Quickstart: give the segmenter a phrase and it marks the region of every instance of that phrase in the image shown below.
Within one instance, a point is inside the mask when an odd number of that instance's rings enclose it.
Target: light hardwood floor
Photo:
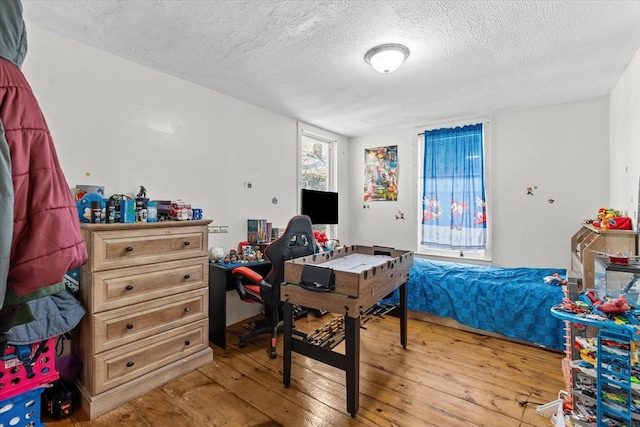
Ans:
[[[278,359],[270,359],[266,352],[268,336],[256,338],[243,349],[238,348],[237,336],[243,329],[240,324],[228,328],[228,347],[226,351],[214,346],[214,362],[174,381],[91,421],[79,409],[69,418],[58,420],[42,417],[48,427],[86,426],[90,427],[135,426],[171,427],[182,426],[428,426],[547,427],[551,420],[535,413],[536,405],[555,400],[563,386],[560,353],[412,319],[408,322],[408,346],[404,351],[399,343],[399,322],[397,318],[387,316],[369,321],[361,332],[360,410],[354,419],[346,412],[344,372],[294,353],[291,388],[282,385],[282,343],[279,339]],[[330,319],[329,315],[321,319],[300,319],[295,323],[298,328],[310,333]]]

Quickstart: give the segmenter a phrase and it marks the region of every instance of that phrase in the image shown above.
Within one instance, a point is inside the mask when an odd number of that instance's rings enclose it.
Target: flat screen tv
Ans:
[[[301,196],[301,214],[309,216],[313,225],[332,224],[338,224],[338,193],[334,192],[320,191],[316,190],[302,189]]]

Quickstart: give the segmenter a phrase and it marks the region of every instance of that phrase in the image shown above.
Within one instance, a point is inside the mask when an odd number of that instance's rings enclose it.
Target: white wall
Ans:
[[[416,165],[417,159],[413,154],[416,134],[412,128],[401,131],[391,131],[360,137],[350,138],[349,145],[349,157],[351,161],[348,178],[351,198],[349,204],[349,208],[351,229],[350,236],[357,244],[370,246],[375,245],[387,246],[403,250],[415,250],[417,246],[416,223],[417,214],[415,201],[417,197],[416,178]],[[365,149],[398,145],[398,201],[364,201],[365,179]],[[405,219],[395,219],[402,213]]]
[[[636,222],[635,229],[640,230],[637,226],[638,214],[640,170],[640,50],[639,50],[617,83],[610,96],[610,160],[611,167],[610,202],[611,206],[623,210]]]
[[[595,217],[598,207],[608,204],[609,178],[608,143],[608,97],[499,115],[491,118],[491,162],[493,241],[493,264],[500,266],[518,266],[570,268],[570,237],[580,226],[581,220]],[[365,136],[352,139],[349,146],[352,169],[350,174],[352,227],[351,238],[363,244],[377,244],[412,250],[417,247],[417,237],[414,230],[417,214],[414,202],[417,198],[417,159],[413,157],[418,130],[410,130]],[[398,202],[362,202],[363,186],[364,148],[398,144],[400,176]],[[404,211],[406,220],[395,220],[395,213]],[[526,194],[526,187],[536,187],[533,197]]]
[[[80,184],[105,185],[107,195],[117,193],[136,194],[141,184],[147,188],[149,198],[172,200],[180,198],[203,210],[206,218],[213,219],[215,224],[229,225],[229,234],[210,234],[210,246],[223,246],[227,251],[246,238],[246,219],[251,218],[267,218],[275,226],[285,226],[290,217],[298,213],[297,166],[297,121],[139,65],[28,24],[29,48],[23,68],[48,122],[64,172],[71,187]],[[339,165],[343,168],[347,161],[345,151],[346,138],[336,137],[339,141]],[[339,183],[339,190],[347,191],[346,183]],[[345,212],[345,225],[340,234],[348,232]]]
[[[292,119],[275,114],[165,74],[160,73],[29,25],[29,50],[23,68],[48,122],[69,184],[98,184],[106,186],[106,195],[117,193],[136,193],[140,185],[146,186],[150,199],[184,200],[204,209],[204,216],[231,228],[228,235],[210,235],[212,243],[223,245],[227,249],[246,239],[246,218],[269,218],[276,225],[284,224],[295,211],[296,169],[277,167],[282,164],[296,164],[296,122]],[[244,182],[252,182],[253,189],[244,188]],[[279,199],[277,206],[271,203],[272,196]]]
[[[246,219],[251,218],[267,218],[276,227],[283,227],[298,210],[297,168],[298,164],[297,123],[295,119],[286,117],[139,65],[50,32],[27,22],[29,48],[23,68],[50,128],[62,168],[71,187],[80,184],[105,185],[106,196],[116,193],[135,195],[141,185],[145,185],[150,199],[183,200],[203,209],[205,218],[213,219],[214,224],[229,226],[229,234],[209,234],[209,246],[223,246],[227,251],[246,239]],[[254,313],[259,305],[242,304],[234,293],[228,293],[230,323]],[[338,142],[338,168],[348,168],[346,138],[335,135]],[[347,201],[340,206],[341,223],[338,237],[348,242]],[[338,180],[338,190],[346,200],[348,189],[346,180]],[[245,182],[251,182],[252,188],[245,187]]]

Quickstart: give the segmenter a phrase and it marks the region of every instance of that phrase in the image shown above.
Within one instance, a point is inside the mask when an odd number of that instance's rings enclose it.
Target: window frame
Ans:
[[[337,192],[338,174],[337,146],[338,140],[334,134],[315,127],[298,122],[297,151],[297,192],[296,196],[297,206],[297,212],[301,212],[301,191],[303,188],[303,175],[302,171],[303,163],[302,154],[303,156],[302,148],[303,138],[310,138],[329,145],[327,172],[327,187],[326,191]],[[314,230],[325,232],[329,239],[335,239],[337,235],[337,225],[314,225]]]

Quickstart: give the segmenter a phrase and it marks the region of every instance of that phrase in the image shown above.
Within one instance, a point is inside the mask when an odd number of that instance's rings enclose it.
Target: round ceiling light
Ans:
[[[376,71],[387,74],[396,70],[399,68],[409,55],[409,50],[406,46],[399,44],[384,44],[375,47],[368,51],[365,56],[366,62],[370,64]]]

